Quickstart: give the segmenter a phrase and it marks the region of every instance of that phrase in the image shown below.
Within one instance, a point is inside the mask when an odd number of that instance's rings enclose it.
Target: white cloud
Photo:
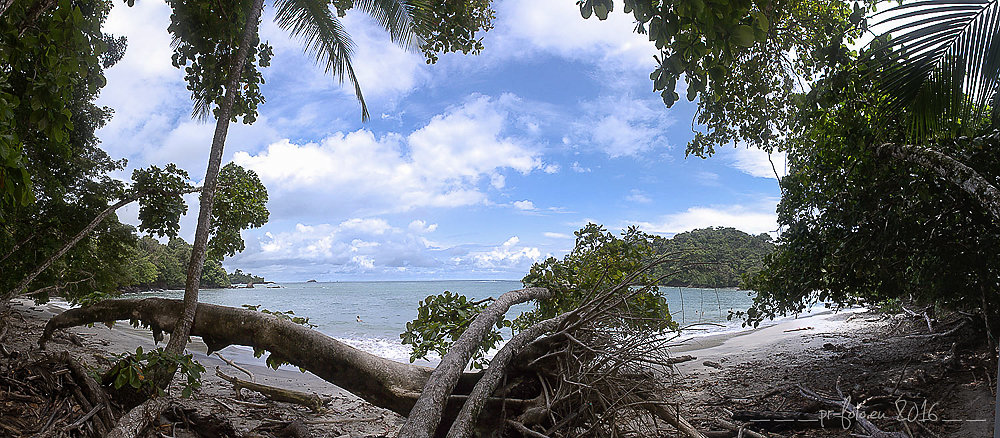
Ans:
[[[408,227],[410,230],[421,234],[433,232],[438,228],[438,224],[432,224],[428,225],[425,220],[413,220]]]
[[[732,227],[752,234],[756,234],[774,231],[777,227],[777,217],[775,210],[777,199],[768,199],[755,205],[738,205],[703,207],[692,207],[682,212],[665,215],[659,221],[651,222],[636,222],[643,231],[652,233],[670,235],[695,229],[716,226]]]
[[[575,130],[584,134],[589,140],[590,145],[611,157],[634,156],[646,152],[656,147],[665,147],[669,145],[665,135],[668,127],[674,123],[674,119],[670,118],[660,102],[647,99],[637,99],[628,94],[612,96],[603,96],[582,106],[587,115],[575,125]]]
[[[625,199],[632,202],[641,203],[649,203],[653,201],[650,198],[637,189],[631,189],[630,194]]]
[[[571,168],[574,172],[580,173],[584,173],[591,172],[591,168],[582,166],[578,161],[576,161],[572,163]]]
[[[718,152],[728,161],[730,165],[744,173],[755,177],[776,179],[776,175],[783,177],[786,175],[786,154],[783,152],[777,152],[770,155],[770,160],[767,152],[754,148],[737,147],[731,150],[727,149],[723,149]]]
[[[518,210],[524,210],[528,211],[537,209],[536,208],[532,201],[526,200],[516,201],[511,204]]]
[[[487,35],[487,45],[496,52],[522,55],[533,52],[551,53],[566,58],[590,62],[615,68],[652,69],[654,65],[653,55],[658,52],[646,36],[634,34],[634,20],[631,14],[624,14],[620,10],[610,14],[606,21],[600,21],[595,17],[585,20],[581,17],[578,7],[571,1],[552,1],[510,0],[497,3],[497,29]]]
[[[542,234],[546,237],[556,239],[571,239],[575,237],[573,236],[568,234],[551,232],[545,232]]]
[[[485,251],[474,251],[463,257],[457,257],[452,260],[461,263],[471,263],[474,267],[482,269],[500,269],[523,268],[542,259],[542,253],[537,247],[527,247],[519,245],[520,240],[517,236],[513,236],[502,244]]]
[[[417,207],[453,207],[486,203],[487,197],[480,182],[487,181],[496,189],[504,188],[504,172],[514,171],[523,174],[545,168],[539,153],[518,139],[505,136],[503,132],[508,116],[501,102],[514,98],[506,96],[496,100],[480,96],[431,119],[428,124],[406,136],[391,133],[378,138],[369,130],[333,134],[320,142],[300,145],[284,140],[272,144],[264,151],[255,155],[245,152],[236,153],[233,161],[257,172],[272,193],[273,203],[280,215],[282,211],[323,208],[330,205],[371,214],[407,210]]]

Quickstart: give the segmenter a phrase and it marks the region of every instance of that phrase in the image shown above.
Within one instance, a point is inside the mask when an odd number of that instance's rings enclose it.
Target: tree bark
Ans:
[[[0,17],[2,17],[6,11],[10,6],[12,6],[14,0],[0,0]]]
[[[161,414],[169,406],[170,402],[169,397],[159,397],[150,399],[132,409],[120,418],[115,427],[107,434],[107,438],[135,438],[153,420]]]
[[[971,196],[996,219],[1000,221],[1000,191],[992,183],[970,167],[934,149],[910,145],[899,145],[891,143],[887,143],[879,146],[879,152],[895,159],[914,164],[933,172],[942,178],[956,185]]]
[[[508,366],[523,348],[546,333],[554,329],[572,314],[564,313],[554,317],[535,324],[513,336],[491,361],[490,366],[476,385],[456,418],[447,434],[447,438],[459,438],[466,437],[471,435],[478,420],[479,415],[487,400],[496,390],[501,383]]]
[[[184,298],[184,307],[177,325],[167,344],[166,351],[178,354],[182,352],[187,342],[196,313],[201,275],[206,256],[212,210],[224,148],[236,95],[239,91],[241,75],[249,54],[251,42],[258,28],[261,12],[264,4],[263,0],[254,0],[247,12],[246,24],[235,60],[228,75],[223,102],[219,105],[218,117],[201,196],[197,226],[187,273]]]
[[[229,345],[240,345],[256,347],[269,351],[274,357],[303,368],[375,405],[388,409],[405,416],[410,412],[432,372],[431,368],[401,363],[379,357],[351,347],[312,329],[260,312],[207,304],[199,304],[189,335],[202,336],[210,351],[217,351]],[[141,300],[106,300],[89,307],[72,309],[51,317],[38,343],[43,346],[56,330],[90,323],[123,320],[137,320],[153,329],[154,338],[164,331],[170,332],[175,329],[184,303],[178,300],[149,298]],[[464,378],[475,379],[478,375],[464,372]]]
[[[502,319],[512,305],[551,296],[551,292],[544,288],[529,288],[506,292],[490,304],[488,308],[478,315],[456,341],[430,376],[399,434],[398,438],[432,437],[440,423],[443,412],[448,399],[476,350],[480,347],[484,338],[498,321]],[[489,391],[488,396],[493,392]]]

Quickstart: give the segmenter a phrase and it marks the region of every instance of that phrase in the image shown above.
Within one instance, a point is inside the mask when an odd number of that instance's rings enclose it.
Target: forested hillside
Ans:
[[[172,238],[164,244],[149,236],[140,238],[129,263],[133,281],[124,288],[134,290],[161,289],[184,289],[187,267],[192,245],[180,238]],[[237,269],[232,275],[228,274],[219,261],[210,259],[205,262],[201,278],[201,288],[226,288],[235,283],[263,282],[264,278]]]
[[[672,238],[654,237],[655,252],[658,256],[676,253],[683,259],[682,267],[678,269],[676,264],[668,264],[657,268],[655,273],[658,277],[674,273],[662,281],[669,286],[706,287],[739,287],[744,274],[755,273],[762,268],[765,255],[774,251],[774,243],[768,234],[751,235],[731,227],[710,227],[677,234]]]

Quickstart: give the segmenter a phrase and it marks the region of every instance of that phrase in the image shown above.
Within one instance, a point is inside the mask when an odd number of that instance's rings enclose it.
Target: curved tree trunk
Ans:
[[[544,288],[528,288],[504,293],[472,321],[469,326],[456,341],[431,375],[413,409],[409,412],[407,420],[399,434],[399,438],[422,437],[433,436],[440,422],[447,401],[474,353],[479,348],[484,338],[498,321],[502,319],[512,305],[551,296],[551,292]],[[492,394],[491,389],[482,400]]]
[[[218,118],[211,148],[208,165],[201,195],[197,226],[187,273],[184,298],[184,307],[176,328],[169,339],[166,350],[173,353],[181,353],[186,344],[197,309],[201,275],[206,256],[212,208],[226,139],[236,95],[239,91],[240,78],[250,51],[250,46],[258,27],[261,13],[264,4],[263,0],[254,0],[247,12],[246,25],[234,64],[228,74],[224,97],[217,114]]]
[[[887,143],[879,146],[878,151],[895,159],[910,163],[933,172],[943,179],[956,185],[971,196],[997,220],[1000,221],[1000,190],[975,170],[961,162],[945,154],[933,149],[911,145],[899,145],[891,143]]]

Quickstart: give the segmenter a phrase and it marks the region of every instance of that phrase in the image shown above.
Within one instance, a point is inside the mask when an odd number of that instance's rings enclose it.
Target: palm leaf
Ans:
[[[305,52],[313,54],[316,62],[324,67],[325,73],[332,73],[342,84],[345,76],[354,87],[356,96],[362,107],[362,121],[368,121],[369,113],[363,95],[352,65],[351,60],[355,46],[339,19],[333,14],[326,0],[277,0],[275,4],[275,18],[280,28],[303,40]]]
[[[1000,86],[1000,0],[921,0],[899,6],[877,14],[874,27],[888,29],[869,46],[869,57],[875,61],[875,82],[887,97],[885,110],[892,114],[904,113],[911,123],[909,135],[913,141],[923,141],[935,136],[973,135],[995,126],[999,116],[996,111]]]
[[[424,0],[354,0],[354,6],[373,17],[382,28],[387,31],[392,41],[409,50],[415,50],[421,42],[415,31],[414,16],[429,7]]]

